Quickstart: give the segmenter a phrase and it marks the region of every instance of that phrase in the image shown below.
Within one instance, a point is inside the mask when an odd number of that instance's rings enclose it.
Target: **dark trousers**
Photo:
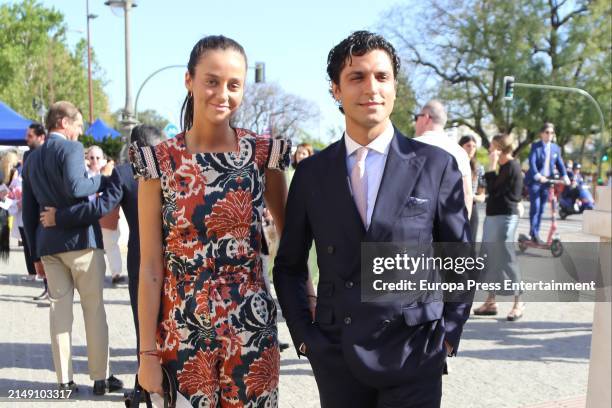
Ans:
[[[532,237],[537,236],[539,237],[540,223],[548,197],[549,187],[546,185],[535,181],[529,186],[530,208],[530,234]]]
[[[23,250],[26,263],[27,270],[29,275],[36,275],[36,272],[30,251],[30,248],[27,242],[24,229],[23,227],[19,227],[19,231],[22,243],[23,243]]]
[[[476,241],[479,224],[479,217],[477,204],[474,202],[473,204],[470,221],[471,236],[471,240],[474,244]]]
[[[393,387],[381,389],[374,388],[356,379],[351,372],[344,359],[340,345],[333,345],[332,349],[320,356],[308,356],[315,376],[319,392],[321,408],[439,408],[441,403],[442,389],[442,367],[439,375],[422,378]]]

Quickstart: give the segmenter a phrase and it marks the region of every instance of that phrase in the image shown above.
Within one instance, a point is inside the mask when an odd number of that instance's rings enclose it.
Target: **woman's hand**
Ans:
[[[501,151],[496,149],[492,149],[489,153],[488,158],[489,156],[489,171],[495,171],[497,168],[497,166],[499,159]]]
[[[144,389],[151,393],[156,393],[163,396],[162,375],[162,371],[160,362],[157,356],[143,354],[140,357],[140,365],[138,371],[138,382]]]

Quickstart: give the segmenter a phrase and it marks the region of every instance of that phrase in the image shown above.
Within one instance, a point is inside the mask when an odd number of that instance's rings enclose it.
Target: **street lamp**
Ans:
[[[89,108],[89,123],[91,124],[93,121],[93,90],[92,83],[91,60],[91,56],[90,33],[90,20],[97,18],[97,15],[89,13],[89,0],[87,0],[86,4],[87,24],[87,49],[88,71],[88,86]]]
[[[132,129],[138,122],[134,117],[133,107],[132,107],[130,61],[130,32],[129,17],[131,9],[137,6],[136,2],[133,0],[107,0],[104,5],[110,6],[113,10],[118,9],[122,9],[124,13],[125,33],[125,56],[126,96],[125,105],[122,116],[121,124],[122,136],[121,136],[124,147],[126,146]]]

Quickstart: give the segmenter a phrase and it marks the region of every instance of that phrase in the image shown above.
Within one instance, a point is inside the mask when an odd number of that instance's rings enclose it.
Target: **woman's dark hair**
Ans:
[[[164,132],[153,126],[149,125],[138,125],[132,129],[130,139],[130,143],[136,143],[140,147],[150,146],[154,146],[163,141],[166,140],[166,136]]]
[[[40,137],[41,136],[46,136],[46,132],[44,127],[40,124],[35,122],[29,125],[29,129],[32,129],[35,135]]]
[[[477,141],[475,137],[471,135],[465,135],[460,138],[458,144],[462,147],[469,142],[473,142],[477,145]],[[476,171],[477,162],[476,153],[473,158],[470,159],[470,166],[472,174],[472,178],[475,179],[477,176],[477,169]]]
[[[394,79],[397,80],[398,72],[400,71],[401,63],[399,58],[393,45],[380,35],[365,30],[361,30],[353,33],[331,49],[328,55],[327,64],[327,72],[330,82],[339,85],[340,81],[340,74],[348,62],[350,65],[352,56],[362,56],[371,51],[376,50],[381,50],[386,52],[391,60],[393,68]],[[343,112],[342,106],[339,111]]]
[[[200,58],[208,51],[217,50],[234,50],[241,54],[245,60],[245,65],[248,66],[246,54],[243,48],[239,43],[232,39],[221,35],[213,35],[202,38],[196,43],[191,52],[187,67],[189,74],[193,79],[195,76],[195,68],[198,63]],[[182,130],[186,131],[191,128],[193,121],[194,106],[193,105],[193,95],[188,92],[181,109],[181,114]]]

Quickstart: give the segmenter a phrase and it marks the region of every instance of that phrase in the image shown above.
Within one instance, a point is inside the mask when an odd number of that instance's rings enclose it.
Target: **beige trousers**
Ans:
[[[103,294],[105,267],[104,254],[102,249],[90,249],[71,251],[42,257],[48,284],[48,292],[50,300],[50,330],[53,359],[58,383],[66,383],[73,380],[73,373],[71,349],[71,337],[73,318],[73,309],[74,287],[79,292],[85,323],[89,374],[92,380],[99,380],[108,378],[108,363],[109,357],[108,342],[108,329],[103,299]]]

